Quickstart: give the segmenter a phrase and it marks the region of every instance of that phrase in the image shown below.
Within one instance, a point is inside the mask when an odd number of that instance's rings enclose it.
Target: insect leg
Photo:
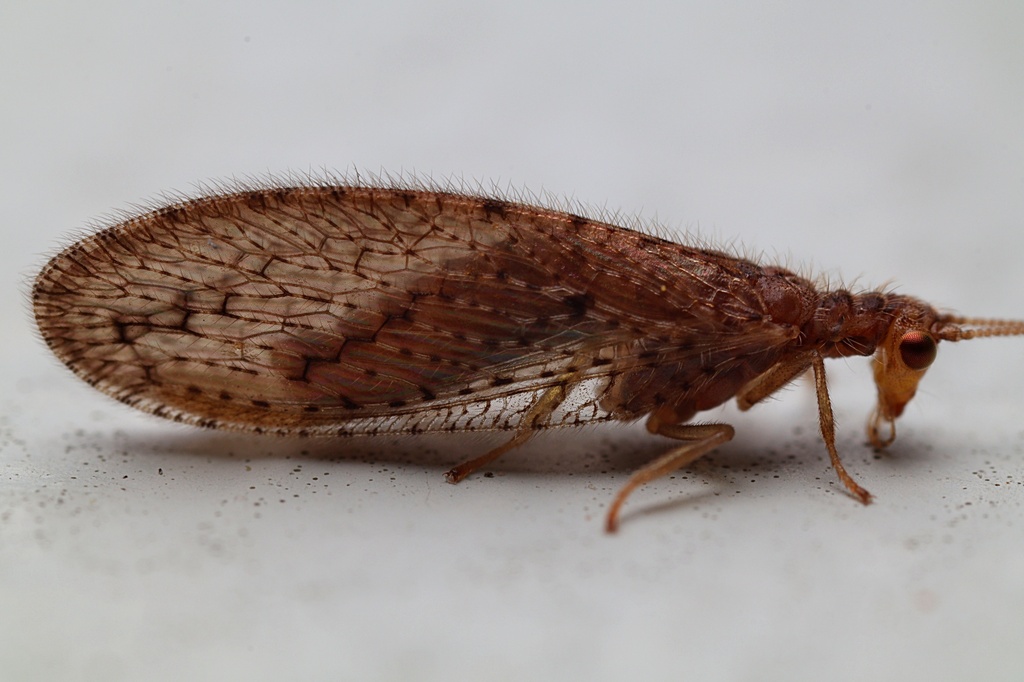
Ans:
[[[840,479],[850,492],[865,505],[871,502],[871,494],[855,482],[842,465],[835,444],[835,429],[833,413],[827,387],[823,357],[815,352],[812,359],[819,412],[819,420],[821,433],[829,453],[833,467]]]
[[[782,388],[811,367],[812,359],[803,354],[798,356],[778,363],[749,383],[741,390],[737,397],[737,404],[740,410],[745,411]]]
[[[613,533],[617,531],[619,511],[628,496],[636,489],[654,480],[690,464],[720,445],[732,439],[735,432],[733,426],[718,423],[691,425],[676,425],[660,424],[653,416],[648,422],[648,429],[660,435],[689,442],[672,449],[632,474],[624,486],[619,490],[610,507],[606,519],[606,532]]]
[[[481,456],[462,463],[448,471],[444,476],[449,483],[458,483],[475,471],[494,461],[507,452],[523,444],[536,433],[536,428],[547,420],[554,411],[565,399],[568,393],[570,385],[568,376],[566,382],[553,386],[545,391],[530,408],[522,420],[514,436],[507,442]]]

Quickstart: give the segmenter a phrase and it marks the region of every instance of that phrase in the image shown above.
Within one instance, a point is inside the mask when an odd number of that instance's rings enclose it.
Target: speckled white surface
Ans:
[[[944,345],[890,452],[878,457],[861,442],[874,394],[866,360],[830,364],[842,453],[852,474],[878,497],[867,509],[842,494],[817,436],[812,393],[803,385],[748,414],[712,413],[737,425],[739,437],[710,458],[635,495],[615,538],[600,532],[605,507],[630,470],[664,447],[636,425],[545,435],[506,458],[493,474],[450,487],[441,478],[446,466],[486,446],[478,436],[293,442],[203,432],[145,417],[95,394],[61,368],[32,333],[23,284],[53,248],[96,216],[206,179],[325,167],[400,170],[524,187],[660,220],[670,230],[690,229],[868,285],[894,280],[900,289],[970,314],[1023,317],[1024,53],[1020,4],[774,2],[763,6],[551,4],[283,3],[276,9],[213,1],[160,8],[116,2],[64,6],[22,3],[0,10],[2,271],[0,393],[0,666],[5,680],[271,679],[1016,680],[1024,664],[1024,395],[1024,339]]]

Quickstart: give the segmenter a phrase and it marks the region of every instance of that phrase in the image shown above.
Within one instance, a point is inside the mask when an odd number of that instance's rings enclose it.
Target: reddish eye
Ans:
[[[930,366],[936,357],[937,349],[936,343],[933,338],[924,332],[912,331],[903,335],[899,343],[899,353],[905,365],[914,370],[922,370]]]

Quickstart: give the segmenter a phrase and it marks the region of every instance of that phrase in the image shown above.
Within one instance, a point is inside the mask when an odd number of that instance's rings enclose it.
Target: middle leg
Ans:
[[[660,424],[653,415],[648,422],[648,429],[654,433],[686,442],[672,449],[633,473],[624,486],[619,490],[610,507],[606,519],[606,532],[616,533],[620,509],[630,494],[638,488],[658,478],[662,477],[690,464],[720,445],[733,439],[735,431],[731,425],[721,423],[672,425]]]

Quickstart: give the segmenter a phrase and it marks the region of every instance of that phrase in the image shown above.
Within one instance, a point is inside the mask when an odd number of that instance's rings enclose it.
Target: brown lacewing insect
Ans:
[[[895,439],[894,425],[935,356],[938,342],[1024,334],[1024,322],[960,317],[939,312],[916,298],[877,291],[825,291],[790,271],[555,210],[429,188],[365,186],[259,187],[188,200],[127,219],[69,246],[45,265],[31,295],[39,331],[54,353],[87,383],[127,404],[163,417],[205,427],[290,435],[341,435],[493,430],[511,431],[508,442],[447,472],[448,481],[457,482],[523,443],[540,429],[645,418],[648,431],[682,442],[631,475],[610,505],[605,526],[614,532],[624,500],[638,487],[685,466],[734,437],[734,427],[723,423],[689,424],[696,414],[735,398],[744,411],[811,369],[815,380],[821,434],[837,475],[854,497],[867,504],[872,496],[849,476],[837,454],[824,359],[872,355],[879,403],[867,426],[870,443],[883,448]]]

